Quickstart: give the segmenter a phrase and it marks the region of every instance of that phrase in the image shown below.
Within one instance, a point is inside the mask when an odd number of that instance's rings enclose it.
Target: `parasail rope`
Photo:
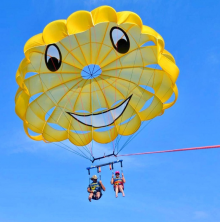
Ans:
[[[142,129],[144,129],[150,124],[153,119],[151,119],[151,120],[147,122],[145,126],[135,134],[134,134],[130,137],[128,139],[122,147],[118,152],[117,155],[120,151],[121,152],[122,149],[129,143],[142,131],[144,130]],[[149,113],[147,117],[149,116],[158,105],[160,103],[157,103],[150,113]],[[164,97],[169,90],[170,89],[168,89],[162,98]]]
[[[93,158],[93,155],[91,150],[90,148],[90,152],[87,146],[85,145],[86,146],[82,146],[86,152],[88,152]],[[71,123],[71,121],[66,117],[66,113],[65,113],[62,111],[63,112],[65,117],[70,124],[70,126],[71,124],[73,128],[74,129],[73,125]],[[72,105],[68,95],[67,94],[67,98],[69,102],[70,106],[74,107],[72,106],[74,105]],[[56,70],[55,64],[54,63],[52,57],[51,58],[52,62],[55,69]],[[58,77],[60,81],[61,84],[62,82],[62,81],[59,75],[59,73],[57,73],[58,75]],[[51,92],[49,91],[48,91],[51,95],[55,101],[56,101]],[[44,84],[47,89],[46,85],[40,77],[41,80]],[[78,134],[77,134],[81,141],[82,143],[82,140]],[[69,38],[70,47],[72,48],[71,45],[70,40]],[[78,146],[76,146],[81,152],[82,152]],[[64,85],[63,87],[63,88],[66,93],[65,87],[64,89]],[[67,129],[65,129],[62,127],[63,129],[67,131]],[[80,124],[78,123],[80,127],[81,128]],[[74,60],[73,58],[73,62],[74,64]],[[79,81],[77,84],[78,86]],[[69,135],[73,138],[70,134]],[[80,91],[79,95],[81,93]],[[70,53],[68,50],[67,51]],[[84,137],[85,139],[85,134]],[[82,132],[82,129],[81,130]]]
[[[87,153],[88,151],[89,155],[91,155],[92,156],[87,147],[86,146],[82,146]],[[79,150],[82,154],[86,156],[84,152],[82,152],[82,151],[79,147],[75,145]],[[42,108],[40,109],[44,110],[45,113],[47,113],[38,102],[36,103]],[[46,88],[47,88],[47,87],[43,80],[40,78],[42,83],[43,83]],[[50,91],[48,91],[55,101],[57,100],[55,99]],[[66,117],[66,113],[64,113],[65,118],[70,122],[68,118]],[[32,67],[36,70],[32,63],[31,62]],[[61,126],[66,132],[67,130]],[[82,140],[79,135],[78,137]],[[51,118],[56,122],[52,117]],[[34,127],[36,128],[35,125]],[[49,136],[52,138],[50,135]],[[71,134],[70,136],[72,137]],[[75,152],[77,152],[76,150]]]
[[[77,38],[74,34],[74,36],[76,40],[83,55],[84,56],[83,52],[82,51]],[[72,56],[73,60],[73,65],[74,63],[74,57],[72,53],[67,49],[66,49]],[[83,88],[85,84],[84,82],[84,85],[83,85],[81,90],[79,94],[77,100],[79,97],[80,95],[81,97],[81,93]],[[92,144],[90,147],[91,156],[93,157],[92,148]],[[67,36],[69,36],[68,40],[69,38],[69,43],[71,49],[72,47],[70,40],[70,35]],[[81,130],[83,132],[82,128],[80,124],[81,123],[78,123]],[[71,104],[72,108],[75,108],[75,106],[73,107],[71,103],[70,101],[70,106]],[[86,139],[85,135],[83,133],[84,138]],[[83,105],[82,101],[81,99],[82,107]],[[89,134],[88,136],[88,141],[89,139]],[[85,57],[84,57],[85,61],[86,61]],[[68,95],[67,96],[68,98]],[[87,128],[88,130],[88,127]]]
[[[171,150],[157,151],[146,152],[140,153],[127,154],[117,155],[117,157],[123,156],[127,156],[142,155],[150,154],[163,153],[173,152],[186,151],[198,150],[211,149],[216,148],[220,148],[220,145],[215,145],[211,146],[207,146],[199,147],[187,148],[175,149]]]
[[[49,115],[38,102],[37,103],[44,112],[48,115]],[[82,154],[86,156],[84,152],[77,146],[75,145],[79,150]],[[85,148],[83,145],[84,150],[90,154],[88,155],[91,155],[87,147]],[[64,115],[69,122],[68,117],[67,119],[65,112]],[[53,119],[56,123],[56,121],[52,116],[51,119]],[[66,131],[67,131],[64,127],[60,126]],[[52,94],[50,93],[53,98],[54,98]],[[33,99],[31,99],[32,101],[33,103]],[[38,128],[36,126],[33,127]],[[49,136],[52,138],[54,137]],[[45,84],[43,81],[42,82]],[[31,125],[33,126],[32,123]],[[72,137],[71,134],[70,136]],[[48,133],[47,135],[49,135]],[[76,150],[75,152],[77,152]]]
[[[130,86],[130,82],[133,74],[134,68],[134,64],[135,66],[138,51],[137,49],[136,52],[136,53],[132,69],[132,71],[129,82],[129,86],[126,95],[127,93],[127,97],[129,92]],[[122,136],[121,134],[121,138],[119,135],[116,139],[116,147],[118,147],[118,145],[122,137]],[[123,134],[127,127],[129,122],[130,122],[129,120],[126,124],[125,129],[124,128],[123,132],[122,135]],[[141,34],[140,35],[138,42],[140,42]],[[131,116],[132,117],[135,110],[133,110],[133,112]],[[120,129],[121,125],[119,125],[119,127],[118,132]],[[140,102],[140,98],[139,100],[138,104]],[[129,30],[128,28],[127,33]],[[139,48],[140,48],[139,46],[138,50]]]
[[[100,90],[103,95],[103,96],[105,99],[106,100],[105,95],[101,89],[101,88],[98,82],[97,81],[96,79],[97,84],[100,89]],[[108,132],[108,133],[110,140],[113,141],[112,138],[112,134],[110,129]],[[99,97],[97,93],[97,89],[96,92],[96,96],[97,96],[100,107],[101,109],[101,103]],[[105,123],[105,126],[106,124],[107,126],[106,121],[104,117],[103,115],[103,119]],[[105,101],[108,108],[109,108],[107,102],[107,101]],[[113,151],[114,149],[114,142],[113,144]],[[109,121],[109,117],[108,115],[108,119]]]
[[[122,151],[122,149],[128,145],[135,137],[149,125],[153,119],[152,119],[148,121],[144,127],[142,127],[142,129],[137,132],[137,133],[132,135],[132,136],[127,139],[127,140],[119,150],[117,153],[117,154]]]
[[[99,57],[99,53],[102,47],[104,39],[105,39],[105,35],[104,35],[100,48],[100,50],[98,50],[97,39],[96,34],[96,30],[94,27],[95,40],[96,44],[96,48],[98,52],[98,58],[96,59],[96,63],[98,60],[98,65],[100,62]],[[103,86],[103,90],[102,90],[100,85],[96,79],[95,79],[98,86],[99,87],[102,94],[105,100],[107,107],[110,108],[108,105],[107,101],[106,100],[106,96],[105,92],[104,85]],[[113,150],[113,154],[115,149],[114,140],[112,139],[112,135],[111,128],[108,132],[109,137],[112,142]],[[99,98],[98,99],[100,106],[100,108],[102,108],[101,105]],[[107,30],[109,25],[107,25],[107,27],[105,31],[105,34]],[[105,121],[104,117],[103,115],[104,123]],[[97,91],[96,93],[96,94],[98,98]],[[94,64],[93,71],[95,66]],[[109,121],[109,117],[108,115],[108,119]],[[94,73],[95,74],[98,70]],[[99,71],[101,69],[100,67]],[[103,84],[103,82],[101,83]]]
[[[115,76],[116,80],[115,81],[115,104],[116,102],[116,90],[117,82],[118,78],[121,73],[122,69],[121,70],[119,73],[118,77],[117,75],[118,71],[118,67],[116,66],[118,66],[118,62],[119,58],[118,59],[118,54],[117,50],[115,51],[117,58],[116,63]],[[115,147],[114,145],[113,154],[115,151],[116,145]],[[118,28],[117,30],[117,40],[118,38]],[[114,116],[115,114],[115,109],[114,111]],[[118,49],[118,44],[117,47]]]
[[[91,106],[91,112],[93,109],[93,103],[92,90],[92,81],[90,78],[90,96],[91,104],[90,102]],[[92,130],[91,129],[92,133],[91,131],[92,135],[92,140],[91,143],[92,141],[91,147],[92,152],[93,150],[94,143],[93,140],[93,135],[94,131],[93,133],[94,128],[93,130],[93,125],[91,126]]]
[[[55,143],[54,144],[64,149],[68,150],[68,151],[80,156],[91,161],[91,159],[87,157],[84,153],[82,154],[81,154],[78,152],[72,149],[72,148],[60,141],[56,141],[59,143],[63,144],[65,147],[62,146]],[[47,133],[44,133],[53,139],[56,140],[56,139]],[[40,129],[30,123],[27,124],[33,125],[31,126],[37,129],[40,130]]]

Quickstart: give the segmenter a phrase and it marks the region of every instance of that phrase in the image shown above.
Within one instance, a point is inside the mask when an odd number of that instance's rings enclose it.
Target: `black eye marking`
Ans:
[[[48,69],[53,72],[57,71],[60,67],[62,62],[62,56],[60,51],[56,44],[51,44],[47,46],[45,53],[45,63]]]
[[[122,54],[124,54],[128,52],[130,48],[130,42],[128,36],[125,31],[118,27],[113,27],[112,29],[111,27],[110,33],[110,37],[112,44],[116,51],[117,51]]]

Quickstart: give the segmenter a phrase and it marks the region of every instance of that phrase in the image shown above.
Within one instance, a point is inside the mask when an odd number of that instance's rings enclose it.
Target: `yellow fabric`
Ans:
[[[117,15],[116,11],[112,8],[108,6],[103,6],[95,9],[91,12],[94,25],[99,24],[97,23],[110,22],[115,22],[116,24],[117,20]]]
[[[93,26],[92,19],[90,12],[84,11],[78,11],[69,16],[69,18],[67,20],[67,25],[68,33],[70,34],[74,34],[79,33],[85,31],[89,29]]]
[[[126,11],[122,11],[124,12],[118,12],[117,15],[117,23],[120,24],[126,23],[135,24],[139,26],[141,29],[142,27],[142,21],[140,17],[136,14],[132,12]]]
[[[26,55],[27,59],[29,56],[27,52],[26,54],[26,52],[32,48],[34,49],[38,46],[41,46],[45,44],[43,38],[43,34],[41,33],[39,34],[34,36],[27,41],[24,47],[24,52]]]
[[[58,20],[50,23],[44,28],[43,32],[29,39],[24,48],[25,57],[20,64],[16,76],[16,80],[19,87],[15,97],[15,112],[23,121],[25,131],[31,139],[52,142],[62,141],[68,139],[72,143],[78,146],[88,145],[92,140],[102,143],[108,143],[114,140],[119,135],[131,135],[139,129],[142,121],[146,121],[161,115],[177,101],[178,93],[176,82],[179,74],[179,70],[171,53],[164,49],[164,40],[155,30],[142,24],[141,18],[133,12],[117,12],[109,6],[102,6],[90,12],[84,11],[75,12],[65,20]],[[66,113],[67,112],[86,114],[101,113],[100,108],[108,110],[119,107],[130,95],[133,95],[122,115],[109,126],[98,129],[81,123]],[[116,51],[110,39],[110,32],[113,27],[119,27],[127,34],[130,44],[129,51],[123,54]],[[59,70],[53,72],[48,69],[45,63],[45,56],[47,45],[54,44],[59,48],[62,58],[62,63]],[[84,79],[81,74],[82,69],[91,64],[99,65],[102,71],[101,75],[92,79]],[[147,46],[142,46],[151,40],[155,45]],[[29,134],[29,129],[40,135],[34,136]],[[153,100],[147,108],[143,108],[146,102]],[[59,126],[64,130],[55,129],[52,124]],[[175,97],[173,101],[167,102],[173,94]],[[25,77],[30,73],[34,73],[29,78]],[[163,70],[156,69],[159,65]]]
[[[49,44],[52,43],[57,42],[64,38],[68,35],[67,30],[66,24],[66,20],[58,20],[50,23],[44,28],[43,33],[43,39],[45,44]]]

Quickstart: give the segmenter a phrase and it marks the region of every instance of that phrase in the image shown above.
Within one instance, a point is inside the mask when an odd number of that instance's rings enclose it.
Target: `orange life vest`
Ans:
[[[114,189],[116,185],[122,185],[123,187],[123,182],[122,178],[114,178]]]

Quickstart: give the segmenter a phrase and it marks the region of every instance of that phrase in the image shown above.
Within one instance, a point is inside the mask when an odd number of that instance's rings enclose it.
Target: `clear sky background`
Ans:
[[[179,90],[179,97],[177,103],[162,116],[155,119],[121,153],[129,153],[200,146],[219,144],[220,80],[220,22],[220,1],[162,0],[92,0],[70,1],[48,0],[42,1],[36,0],[5,1],[1,3],[0,24],[1,48],[0,46],[1,76],[0,116],[1,120],[0,137],[0,222],[55,222],[90,221],[103,222],[115,220],[121,221],[158,222],[220,222],[220,149],[149,155],[124,158],[124,172],[127,182],[125,186],[125,198],[120,197],[116,199],[110,182],[111,174],[107,167],[102,173],[102,180],[107,189],[101,200],[89,203],[86,190],[88,183],[88,176],[85,168],[91,164],[85,160],[51,144],[46,144],[32,141],[25,135],[21,121],[14,112],[14,98],[17,88],[15,80],[15,74],[20,62],[24,57],[23,48],[26,41],[32,36],[41,32],[49,22],[60,19],[65,19],[73,12],[79,10],[91,10],[101,5],[110,5],[118,11],[133,11],[141,17],[144,24],[151,27],[161,34],[165,41],[165,48],[173,54],[180,69],[180,75],[177,82]]]

